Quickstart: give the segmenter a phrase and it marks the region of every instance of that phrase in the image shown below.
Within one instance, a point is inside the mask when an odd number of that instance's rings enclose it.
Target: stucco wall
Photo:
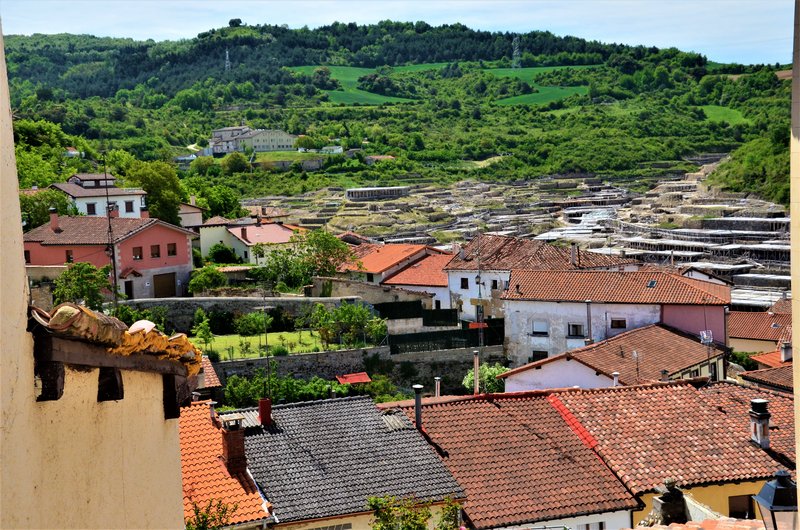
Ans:
[[[320,296],[330,285],[330,297],[358,297],[369,304],[385,303],[399,301],[410,301],[421,300],[424,308],[428,309],[432,307],[432,296],[428,293],[413,291],[408,291],[390,286],[375,285],[359,281],[340,278],[334,278],[314,277],[311,292],[312,296]]]
[[[122,268],[133,267],[140,271],[166,267],[187,266],[191,267],[192,263],[190,237],[184,233],[159,225],[155,225],[120,242],[117,246],[118,263]],[[133,247],[142,247],[142,260],[133,260]],[[156,258],[151,257],[151,245],[160,245],[160,256]],[[173,242],[176,246],[176,256],[168,256],[167,245]]]
[[[436,301],[440,301],[440,309],[451,309],[450,294],[448,287],[415,286],[417,285],[394,285],[393,287],[415,292],[426,293],[434,296],[430,307],[435,308]]]
[[[87,205],[90,203],[95,203],[95,216],[101,216],[105,217],[107,202],[117,203],[119,217],[136,218],[141,218],[141,207],[144,206],[144,192],[140,195],[115,195],[113,189],[109,189],[109,196],[107,201],[105,195],[89,197],[74,198],[74,203],[79,213],[83,215],[88,215]],[[133,212],[126,212],[126,201],[133,201]]]
[[[630,520],[632,511],[615,511],[570,518],[542,521],[529,525],[533,528],[554,527],[561,527],[573,529],[579,529],[583,525],[603,522],[605,524],[604,528],[608,530],[615,530],[631,527]]]
[[[503,318],[505,307],[499,298],[502,294],[506,284],[510,277],[510,271],[480,271],[481,283],[480,290],[482,296],[478,297],[478,286],[476,282],[477,271],[447,271],[448,277],[448,284],[451,300],[450,308],[457,308],[461,304],[461,313],[460,318],[475,321],[476,315],[475,305],[471,302],[479,298],[487,301],[484,310],[484,318]],[[468,289],[461,289],[461,278],[468,278]],[[497,281],[498,289],[493,291],[491,288],[493,280]]]
[[[92,264],[98,268],[110,263],[110,259],[106,253],[106,245],[87,245],[83,246],[69,245],[48,245],[44,246],[39,243],[29,242],[25,242],[24,249],[29,252],[30,258],[30,263],[34,265],[63,265],[67,262],[66,255],[66,250],[71,250],[73,254],[73,262],[87,262]]]
[[[770,341],[750,339],[736,338],[731,337],[729,340],[729,345],[734,351],[743,352],[768,352],[775,351],[777,347],[777,341]]]
[[[727,344],[725,310],[723,306],[672,305],[664,305],[663,310],[663,323],[691,334],[698,336],[702,330],[711,330],[715,342]]]
[[[587,303],[568,302],[506,301],[505,331],[507,351],[515,366],[526,364],[532,351],[547,351],[549,357],[585,345],[584,339],[567,339],[568,327],[569,323],[582,324],[587,335],[589,331],[587,324]],[[660,307],[656,305],[591,303],[591,335],[595,342],[650,324],[659,322],[661,317]],[[548,336],[531,336],[534,321],[543,321],[548,323]],[[610,324],[612,319],[625,319],[627,326],[623,329],[611,329]]]
[[[605,388],[613,385],[613,380],[602,374],[598,374],[592,369],[577,361],[564,359],[545,364],[539,369],[532,369],[512,375],[506,378],[506,392],[513,392],[553,388],[566,388],[576,386],[583,388]]]
[[[701,486],[689,488],[683,488],[678,482],[678,486],[686,493],[690,495],[698,502],[705,505],[715,512],[727,517],[729,514],[728,498],[732,496],[749,495],[754,495],[758,493],[767,480],[757,481],[735,483],[731,483],[709,486]],[[641,496],[640,499],[644,502],[645,506],[643,510],[634,512],[634,522],[638,524],[643,519],[649,514],[652,509],[652,498],[658,494],[649,493]]]

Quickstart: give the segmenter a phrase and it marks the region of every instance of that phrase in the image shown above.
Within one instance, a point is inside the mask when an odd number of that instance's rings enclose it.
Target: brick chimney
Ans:
[[[146,219],[150,218],[149,211],[148,207],[145,206],[140,209],[140,218],[145,219]]]
[[[56,208],[49,208],[50,222],[50,227],[52,231],[58,233],[62,231],[59,226],[59,222],[58,218],[59,218]]]
[[[241,227],[241,238],[246,241],[249,241],[247,234],[247,227]]]
[[[262,426],[269,427],[272,423],[272,419],[271,415],[272,405],[270,398],[261,398],[259,401],[259,420]]]
[[[196,206],[196,197],[195,195],[191,195],[190,198],[190,205],[195,206]]]
[[[770,449],[769,430],[769,422],[771,415],[768,410],[768,401],[763,399],[753,399],[751,402],[751,408],[749,412],[750,420],[750,425],[751,441],[758,445],[764,449]]]
[[[119,211],[117,207],[116,203],[109,202],[107,205],[108,216],[112,218],[118,218],[119,216]]]
[[[247,461],[246,461],[244,437],[244,430],[241,425],[243,418],[242,414],[232,414],[222,417],[223,426],[221,430],[223,452],[222,457],[224,463],[228,471],[232,475],[243,473],[246,469]]]
[[[577,266],[577,244],[573,242],[570,247],[570,263],[573,267]]]

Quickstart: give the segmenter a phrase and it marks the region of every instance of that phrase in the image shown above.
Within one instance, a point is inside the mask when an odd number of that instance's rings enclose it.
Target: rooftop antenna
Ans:
[[[707,356],[707,360],[709,376],[709,380],[716,380],[716,376],[712,374],[711,365],[711,353],[713,346],[713,335],[712,330],[704,330],[700,332],[700,340],[702,344],[706,346]]]

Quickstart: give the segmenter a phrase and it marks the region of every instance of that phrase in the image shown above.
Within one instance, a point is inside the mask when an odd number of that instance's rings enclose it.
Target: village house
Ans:
[[[232,248],[234,252],[245,263],[258,264],[262,262],[264,257],[253,251],[256,245],[262,245],[267,253],[273,248],[286,247],[294,235],[308,230],[295,225],[286,224],[280,221],[272,222],[263,222],[261,218],[253,219],[247,218],[232,220],[217,216],[208,220],[199,227],[201,254],[206,257],[214,244],[222,244]]]
[[[691,378],[705,376],[713,380],[722,380],[726,379],[725,347],[718,344],[703,345],[697,336],[687,334],[660,324],[651,324],[615,336],[599,342],[527,364],[499,375],[498,378],[505,380],[505,391],[510,392],[556,388],[598,388]]]
[[[726,337],[725,308],[730,302],[730,289],[727,285],[691,279],[678,275],[652,270],[628,272],[569,270],[564,271],[542,270],[538,271],[516,270],[510,274],[510,286],[501,296],[505,304],[505,330],[507,353],[516,366],[578,348],[650,324],[661,323],[686,333],[697,336],[704,331],[711,331],[711,340],[725,346]]]
[[[447,275],[443,269],[452,258],[451,254],[430,254],[411,264],[385,279],[381,284],[413,291],[425,292],[433,295],[433,309],[450,309],[450,299],[447,281]]]
[[[179,208],[179,217],[181,226],[185,228],[197,228],[203,224],[203,216],[204,208],[197,206],[195,197],[193,194],[190,198],[190,203],[180,203]]]
[[[253,129],[243,125],[212,130],[212,138],[209,141],[209,151],[216,156],[221,156],[236,151],[242,152],[246,151],[260,152],[283,151],[293,151],[297,136],[278,130]]]
[[[363,281],[373,284],[380,284],[408,265],[415,263],[429,255],[443,254],[443,251],[425,245],[409,244],[393,244],[364,243],[352,247],[354,261],[340,265],[338,272],[351,279]]]
[[[24,235],[24,249],[25,263],[29,265],[59,265],[75,262],[87,262],[99,267],[111,264],[113,254],[117,274],[116,283],[128,299],[169,297],[184,294],[192,269],[191,241],[195,233],[147,216],[147,210],[142,212],[143,218],[125,218],[112,216],[110,223],[112,235],[109,234],[109,222],[107,218],[81,216],[77,217],[60,216],[51,209],[50,222],[34,229]],[[113,237],[113,247],[109,249],[109,241]]]
[[[791,325],[792,317],[791,313],[777,313],[770,311],[762,312],[730,311],[728,315],[728,323],[729,343],[733,351],[762,353],[774,351],[779,345],[780,338],[785,332],[787,327]]]
[[[278,529],[301,530],[324,527],[346,530],[369,530],[372,513],[366,505],[370,497],[416,498],[420,503],[430,503],[433,521],[439,520],[443,506],[448,500],[463,501],[464,492],[424,438],[403,414],[394,414],[381,412],[369,397],[353,397],[271,406],[269,399],[262,399],[258,408],[240,410],[209,416],[208,406],[192,405],[203,410],[197,414],[197,422],[207,432],[216,431],[216,446],[199,456],[188,450],[184,457],[184,478],[188,467],[194,478],[189,491],[184,487],[185,495],[197,490],[196,500],[229,496],[245,501],[247,518],[264,517],[269,511],[271,527]],[[227,476],[240,478],[238,485]],[[205,477],[203,468],[214,472]],[[259,500],[265,509],[259,512]],[[220,465],[219,456],[228,470]]]
[[[740,380],[745,384],[751,385],[760,388],[793,394],[793,370],[791,362],[781,366],[743,372],[739,374]]]
[[[752,498],[778,468],[795,469],[793,401],[790,395],[722,382],[695,380],[590,390],[575,389],[425,398],[417,411],[412,401],[378,405],[385,410],[401,409],[421,430],[466,492],[464,511],[470,525],[478,530],[507,527],[631,528],[652,511],[653,500],[667,479],[677,478],[677,486],[714,512],[726,517],[755,518]]]
[[[626,270],[635,270],[639,267],[633,261],[616,257],[584,252],[574,245],[570,248],[557,247],[541,241],[493,235],[479,234],[457,252],[446,268],[452,308],[458,308],[462,319],[477,321],[479,310],[484,318],[502,318],[505,314],[501,295],[508,286],[512,270],[544,270],[585,269],[618,270],[621,266]]]
[[[759,369],[774,368],[790,365],[793,357],[792,340],[792,328],[791,324],[785,327],[778,341],[778,345],[770,351],[750,356],[751,360],[756,362]]]
[[[69,196],[80,215],[93,216],[106,216],[110,208],[114,208],[118,212],[120,217],[133,218],[139,218],[146,204],[145,202],[146,192],[140,188],[119,188],[114,185],[116,178],[109,174],[87,174],[79,173],[69,178],[67,182],[51,184],[51,188],[64,193]]]

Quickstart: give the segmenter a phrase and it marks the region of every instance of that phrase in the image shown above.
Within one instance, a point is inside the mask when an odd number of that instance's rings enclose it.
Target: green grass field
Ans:
[[[322,155],[318,153],[306,153],[294,151],[277,151],[275,152],[265,152],[257,153],[256,158],[257,163],[258,162],[289,161],[297,161],[313,159],[327,156],[329,155]]]
[[[210,349],[218,352],[222,360],[229,360],[230,348],[233,348],[233,359],[263,356],[263,351],[260,351],[264,343],[264,335],[245,337],[235,334],[233,335],[215,335],[213,341],[210,345]],[[292,353],[312,352],[315,348],[319,351],[323,349],[318,333],[308,331],[296,332],[281,332],[269,333],[267,342],[271,346],[284,345]],[[241,338],[250,344],[251,351],[249,355],[243,356],[240,350],[240,342]],[[194,340],[202,349],[203,345],[195,337]]]
[[[597,67],[594,65],[580,65],[576,66],[550,66],[538,67],[516,68],[503,68],[485,69],[486,72],[499,77],[515,77],[530,84],[534,84],[534,77],[542,73],[568,68],[579,69],[583,69]]]
[[[358,78],[375,72],[375,69],[343,66],[328,66],[332,78],[338,80],[343,90],[324,91],[328,94],[331,102],[350,105],[358,103],[364,105],[379,105],[385,103],[396,103],[413,101],[408,99],[380,95],[357,89]],[[306,74],[311,75],[318,66],[300,66],[291,68],[292,70]],[[417,67],[422,67],[427,65],[413,65]]]
[[[750,120],[743,116],[739,110],[727,107],[714,105],[705,105],[700,107],[706,115],[708,121],[717,122],[726,122],[731,125],[742,124],[747,124],[751,123]]]
[[[586,94],[588,90],[586,86],[568,87],[558,87],[536,86],[538,92],[530,94],[526,94],[498,100],[494,102],[499,105],[519,105],[523,104],[530,105],[538,105],[545,104],[565,98],[575,94]]]

